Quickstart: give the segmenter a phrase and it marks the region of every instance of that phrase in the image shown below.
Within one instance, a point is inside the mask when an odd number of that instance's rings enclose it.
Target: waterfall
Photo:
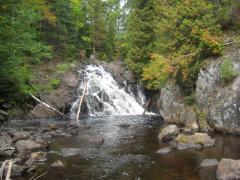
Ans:
[[[144,111],[143,107],[139,104],[131,92],[127,93],[114,79],[110,73],[104,70],[102,66],[88,65],[82,72],[84,77],[87,82],[87,93],[85,97],[85,103],[87,107],[89,115],[141,115]],[[71,109],[71,113],[74,118],[80,98],[78,98],[73,104]],[[80,95],[83,90],[83,83],[81,83],[78,90]]]

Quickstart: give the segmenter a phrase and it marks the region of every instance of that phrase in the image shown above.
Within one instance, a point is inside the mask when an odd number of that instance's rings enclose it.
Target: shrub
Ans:
[[[55,89],[59,87],[61,81],[58,79],[54,79],[50,80],[50,85],[51,89]]]
[[[188,105],[192,105],[195,104],[195,99],[194,95],[189,95],[191,96],[186,96],[184,99],[184,103]]]
[[[69,63],[61,63],[63,64],[58,64],[57,67],[57,72],[59,73],[63,73],[67,71],[72,67],[75,66],[73,64]]]
[[[238,74],[233,68],[233,65],[231,61],[227,59],[225,59],[221,65],[220,70],[220,76],[223,83],[228,83],[232,81]]]

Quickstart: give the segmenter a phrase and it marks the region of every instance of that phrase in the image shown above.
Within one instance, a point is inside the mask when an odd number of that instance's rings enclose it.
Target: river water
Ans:
[[[216,167],[208,168],[200,168],[201,161],[206,158],[215,158],[219,160],[222,158],[227,158],[240,159],[240,137],[217,135],[212,135],[216,140],[216,146],[200,149],[177,150],[165,155],[160,155],[156,153],[158,149],[169,145],[168,144],[160,143],[157,137],[160,128],[162,124],[162,119],[157,116],[103,116],[101,117],[92,117],[82,120],[82,127],[79,131],[79,135],[74,135],[70,137],[61,137],[53,139],[48,153],[48,160],[39,166],[37,170],[39,174],[46,172],[48,173],[41,178],[43,180],[87,180],[91,179],[134,180],[139,180],[143,179],[148,180],[204,180],[215,180]],[[54,121],[59,127],[67,132],[67,126],[68,122],[62,121]],[[60,159],[65,166],[61,168],[54,168],[49,165]],[[101,136],[105,142],[102,143],[90,142],[91,139],[96,139]],[[30,176],[18,178],[19,179],[29,179],[33,174]],[[50,122],[47,120],[41,120],[42,124]],[[22,122],[17,122],[23,126],[28,126]],[[16,121],[13,124],[16,129]]]

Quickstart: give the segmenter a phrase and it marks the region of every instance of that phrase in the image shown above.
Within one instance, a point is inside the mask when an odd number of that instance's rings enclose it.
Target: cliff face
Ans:
[[[192,129],[197,129],[198,127],[202,129],[207,127],[206,123],[202,121],[206,120],[209,126],[213,129],[220,132],[234,134],[240,134],[240,47],[234,47],[224,53],[226,54],[221,57],[218,57],[207,60],[208,64],[200,72],[196,84],[197,86],[195,96],[196,104],[190,106],[185,104],[183,98],[184,98],[182,94],[179,86],[170,82],[168,84],[165,88],[161,89],[157,99],[158,108],[160,112],[163,116],[166,122],[180,124]],[[227,59],[232,65],[232,71],[236,72],[238,75],[234,78],[228,83],[223,83],[220,71],[223,63]]]
[[[201,70],[197,82],[196,97],[197,103],[199,107],[206,115],[207,120],[210,126],[217,131],[236,134],[240,134],[240,74],[239,76],[240,70],[240,48],[233,48],[230,52],[226,53],[223,57],[212,59],[209,63],[206,69]],[[238,76],[232,79],[232,81],[227,84],[224,84],[221,79],[220,70],[223,63],[227,59],[232,63],[233,67],[233,71],[237,72]]]

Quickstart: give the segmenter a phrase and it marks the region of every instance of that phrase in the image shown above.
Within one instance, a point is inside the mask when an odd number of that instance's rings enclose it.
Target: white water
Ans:
[[[107,72],[100,66],[89,65],[83,72],[85,79],[87,82],[87,92],[85,100],[88,110],[89,115],[141,115],[144,111],[143,107],[139,104],[133,95],[126,92],[123,88],[119,87],[118,83],[114,79],[111,74]],[[79,101],[79,97],[73,104],[71,111],[73,117],[76,112]],[[80,95],[83,90],[83,83],[80,84],[79,91]]]

